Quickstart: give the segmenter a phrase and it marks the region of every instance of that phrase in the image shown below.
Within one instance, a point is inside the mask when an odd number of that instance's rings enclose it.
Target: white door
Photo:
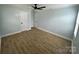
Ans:
[[[19,18],[21,26],[21,31],[30,30],[31,28],[29,26],[29,16],[28,12],[21,12]]]

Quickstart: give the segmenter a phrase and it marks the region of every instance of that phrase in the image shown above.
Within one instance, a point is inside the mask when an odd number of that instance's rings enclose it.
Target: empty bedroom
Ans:
[[[78,24],[79,26],[78,19],[79,19],[78,12],[78,8],[79,6],[74,4],[0,4],[0,39],[1,37],[0,42],[0,53],[3,54],[66,54],[79,53],[76,51],[79,51],[79,50],[75,51],[77,45],[79,47],[78,43],[77,42],[79,41],[76,41],[78,36]]]

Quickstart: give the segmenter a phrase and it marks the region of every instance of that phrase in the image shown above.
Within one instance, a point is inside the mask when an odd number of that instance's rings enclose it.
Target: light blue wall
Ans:
[[[2,19],[1,15],[2,17],[1,12],[1,5],[0,8],[0,37],[2,32],[1,30],[2,26],[1,27],[2,23]]]
[[[0,8],[0,54],[1,52],[1,21],[2,23],[1,18],[1,5]]]
[[[1,20],[3,21],[0,21],[1,23],[1,33],[2,31],[1,36],[5,36],[4,35],[16,32],[21,31],[21,23],[18,17],[16,16],[20,14],[18,13],[26,12],[27,13],[28,11],[29,23],[28,25],[30,26],[34,26],[31,24],[34,23],[30,21],[32,20],[31,9],[28,7],[30,6],[24,5],[0,5],[1,6],[0,10],[1,9],[0,13],[1,12],[0,16],[1,14]],[[26,23],[27,23],[27,22],[26,21]]]
[[[52,9],[44,10],[40,10],[35,12],[35,18],[34,22],[35,24],[34,25],[38,27],[40,27],[52,32],[56,33],[65,37],[71,38],[72,39],[73,38],[74,28],[76,19],[77,9],[76,7],[66,7],[66,8]]]
[[[78,12],[76,25],[77,30],[76,28],[76,33],[77,31],[76,36],[73,40],[73,53],[78,54],[79,54],[79,11]],[[78,10],[79,10],[79,6],[78,5]]]
[[[20,24],[19,19],[18,21],[16,15],[18,12],[18,10],[7,6],[2,6],[2,15],[1,13],[2,17],[2,35],[8,34],[14,32],[16,32],[20,30]]]

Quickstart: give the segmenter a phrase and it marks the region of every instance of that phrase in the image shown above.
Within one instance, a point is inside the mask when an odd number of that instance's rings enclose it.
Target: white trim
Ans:
[[[37,26],[35,26],[36,28],[44,31],[52,34],[65,39],[73,41],[71,40],[73,39],[63,36],[58,34],[47,30]]]
[[[74,54],[74,51],[73,40],[72,40],[71,51],[72,49],[72,54]]]
[[[1,36],[1,37],[5,37],[16,34],[21,32],[23,31],[16,31],[18,32],[9,33]]]
[[[78,51],[76,51],[76,46],[74,46],[74,39],[72,42],[72,54],[74,54]]]
[[[47,30],[40,27],[35,26],[36,28],[44,31],[52,34],[65,39],[70,40],[72,41],[73,40],[69,38],[58,34]],[[0,37],[6,37],[7,36],[14,35],[14,34],[22,32],[23,31],[19,31],[15,32],[3,35]],[[22,30],[25,31],[29,31],[27,30]],[[30,28],[29,30],[31,30]]]
[[[11,33],[0,36],[2,37],[6,37],[12,35],[23,32],[24,31],[28,31],[32,29],[30,28],[23,30]]]

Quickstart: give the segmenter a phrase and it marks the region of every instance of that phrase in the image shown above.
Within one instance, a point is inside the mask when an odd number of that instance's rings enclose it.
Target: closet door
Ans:
[[[21,31],[23,31],[27,30],[27,31],[31,29],[29,19],[30,21],[29,16],[29,12],[25,11],[27,12],[22,11],[24,12],[20,12],[19,17],[20,22],[21,26],[20,29],[21,27]]]

